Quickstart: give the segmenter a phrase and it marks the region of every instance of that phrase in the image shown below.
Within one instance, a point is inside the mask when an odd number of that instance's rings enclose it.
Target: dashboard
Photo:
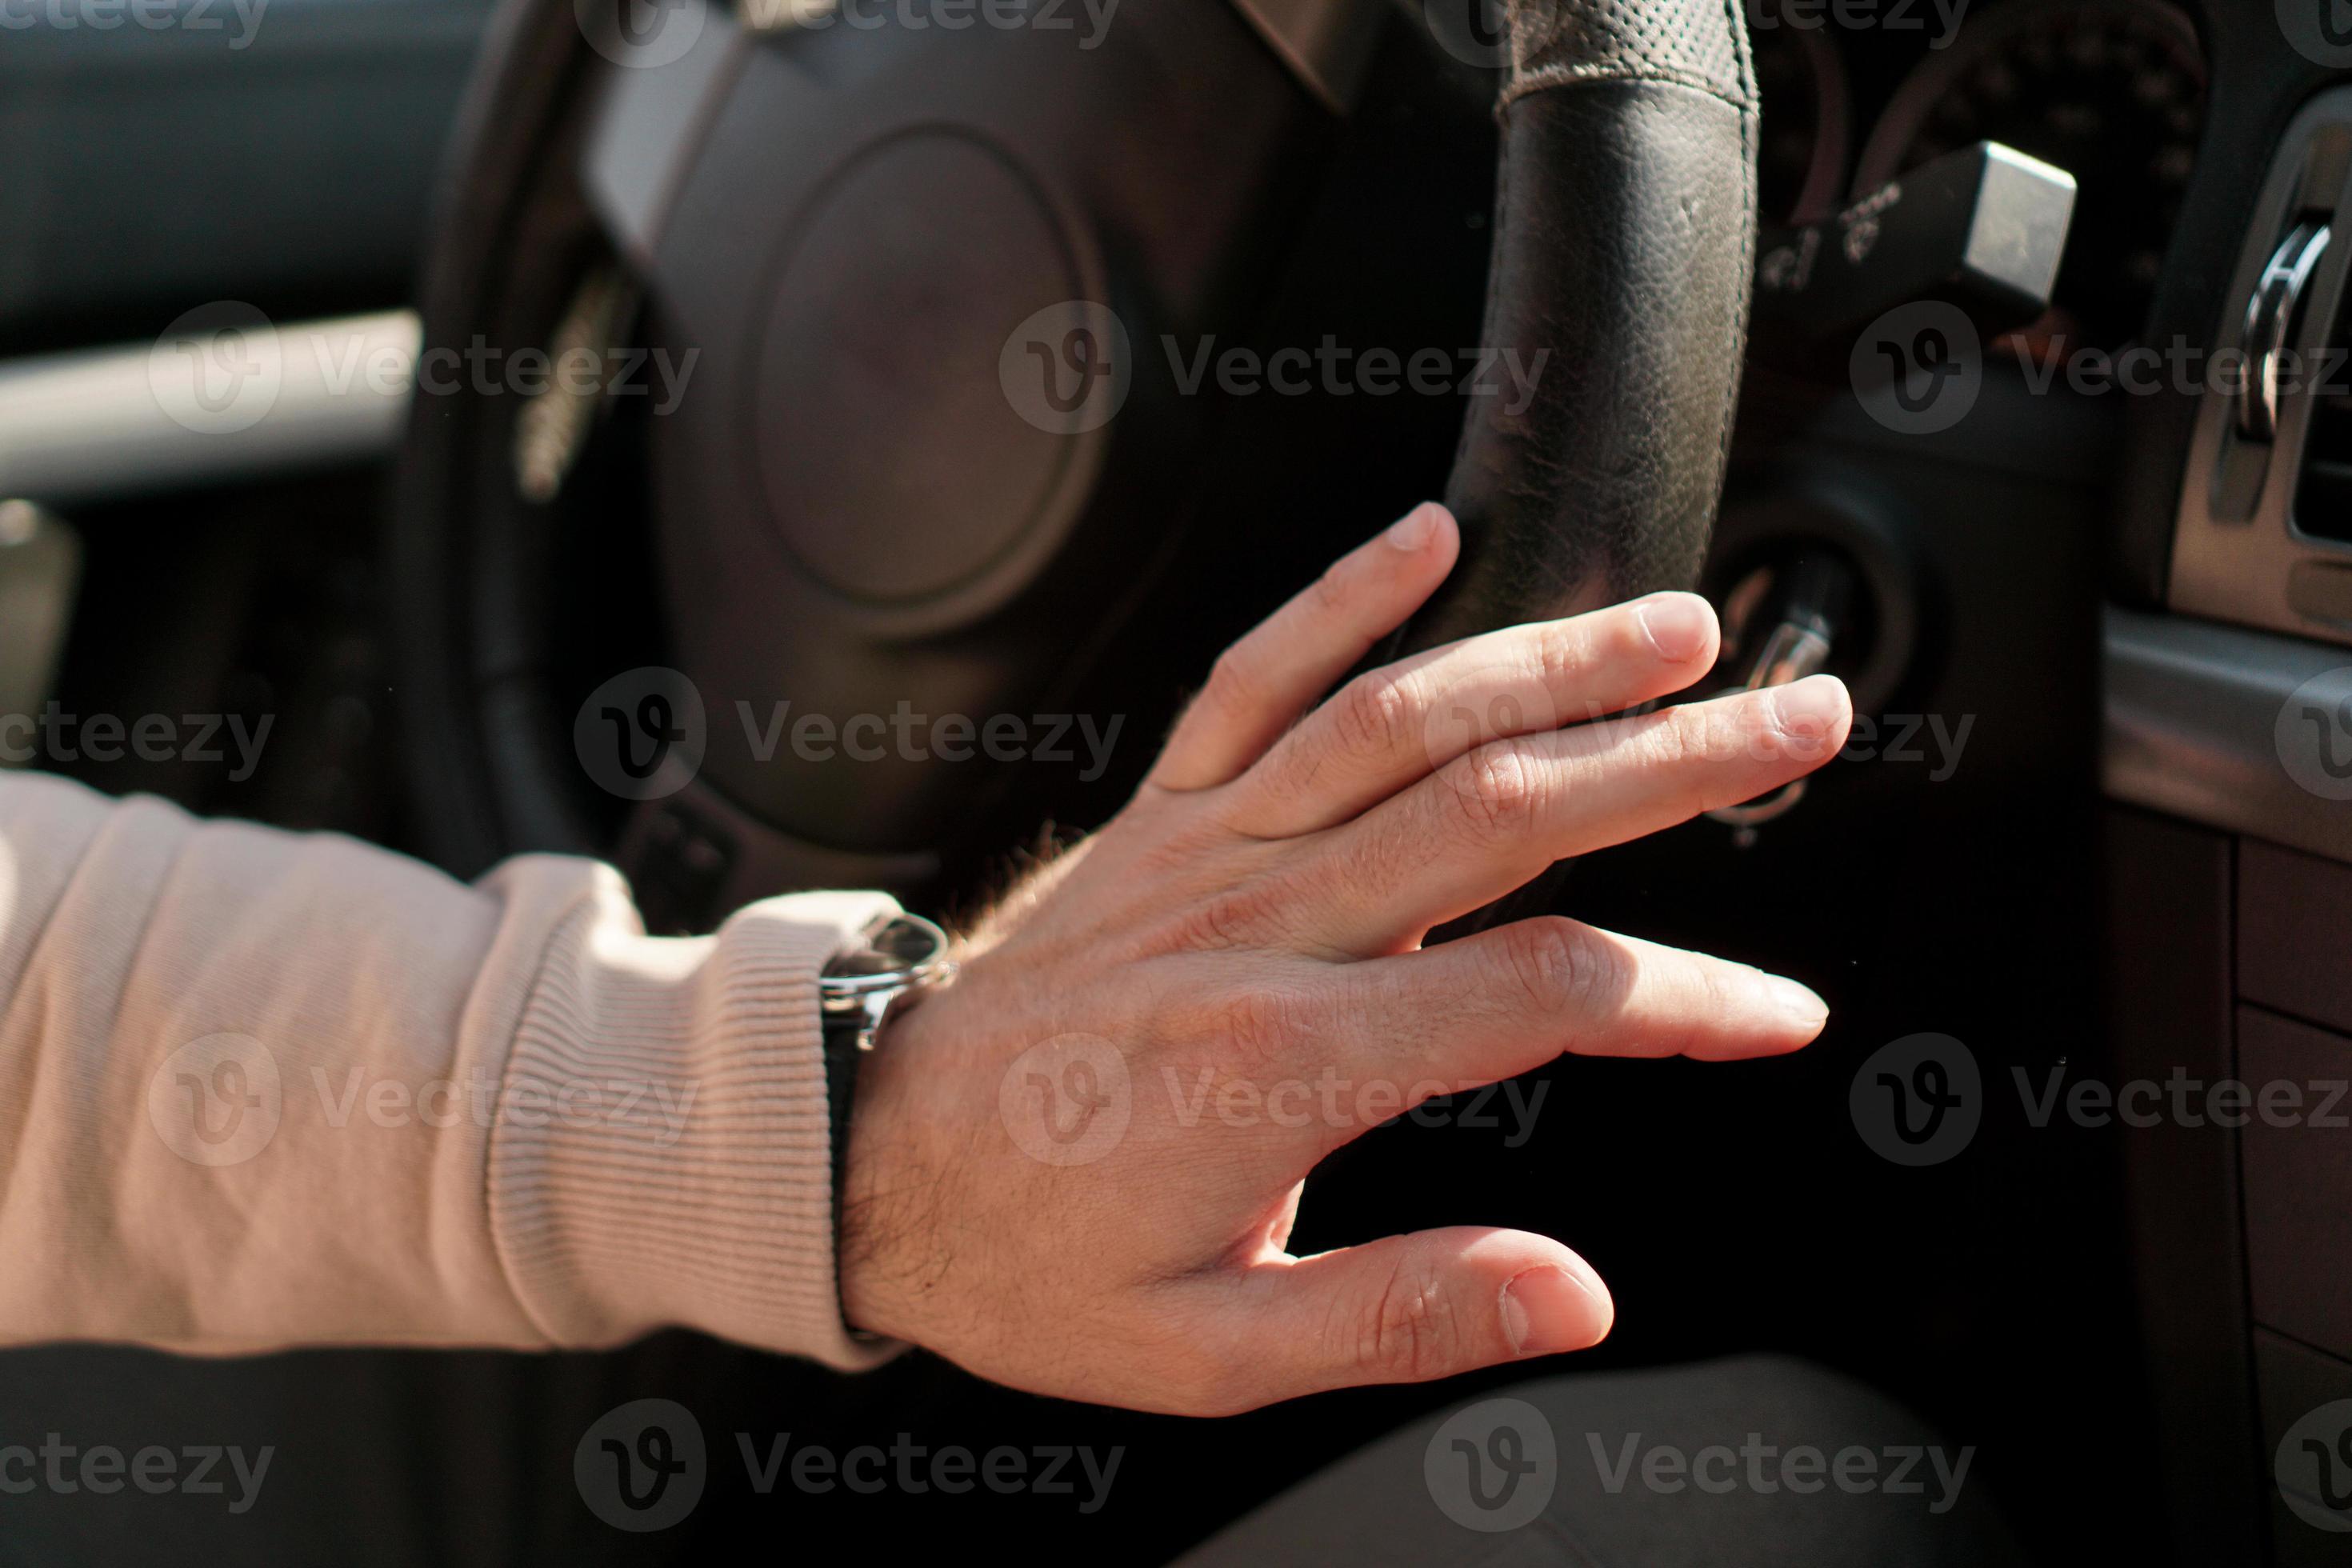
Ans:
[[[2042,340],[2108,350],[2136,338],[2147,320],[2206,125],[2210,72],[2195,25],[2169,0],[1996,0],[1980,5],[1896,0],[1867,9],[1874,26],[1834,26],[1830,0],[1762,0],[1750,16],[1764,111],[1759,180],[1767,223],[1811,224],[1914,168],[1979,141],[1997,141],[2074,174],[2081,190],[2052,313],[2031,331]]]

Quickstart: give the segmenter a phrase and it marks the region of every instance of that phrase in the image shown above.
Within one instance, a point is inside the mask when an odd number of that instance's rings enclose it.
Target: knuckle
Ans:
[[[1429,1262],[1411,1250],[1401,1255],[1379,1293],[1370,1302],[1352,1329],[1351,1365],[1370,1381],[1418,1382],[1446,1374],[1456,1363],[1461,1335],[1458,1301]]]
[[[1536,824],[1543,805],[1544,781],[1541,766],[1528,746],[1514,738],[1490,742],[1467,753],[1460,763],[1462,788],[1458,791],[1463,816],[1475,836],[1483,838],[1507,838],[1521,835]]]
[[[1256,704],[1260,684],[1247,640],[1229,646],[1214,661],[1200,699],[1217,711],[1232,714],[1250,711]]]
[[[1349,562],[1345,557],[1326,568],[1318,577],[1307,592],[1313,608],[1321,616],[1336,616],[1346,612],[1354,599],[1354,584],[1348,569]]]
[[[1623,993],[1626,978],[1622,958],[1616,949],[1566,917],[1548,916],[1528,920],[1509,928],[1503,954],[1525,1000],[1538,1013],[1594,1010],[1609,1005]]]
[[[1374,670],[1344,685],[1332,704],[1331,718],[1338,744],[1348,752],[1366,756],[1384,756],[1412,743],[1416,706],[1411,690],[1404,679],[1390,670]]]
[[[1176,946],[1184,949],[1234,950],[1249,945],[1260,924],[1265,897],[1254,884],[1244,884],[1210,891],[1186,918],[1177,936]]]
[[[1591,630],[1573,622],[1545,626],[1534,641],[1532,679],[1542,689],[1567,693],[1585,682],[1597,661]]]
[[[1710,715],[1704,705],[1692,705],[1668,710],[1668,721],[1654,727],[1647,740],[1652,764],[1663,769],[1673,769],[1702,762],[1711,754]]]
[[[1226,995],[1214,1008],[1213,1026],[1228,1055],[1246,1064],[1279,1061],[1288,1058],[1314,1034],[1309,1009],[1297,993],[1278,987],[1255,986]]]

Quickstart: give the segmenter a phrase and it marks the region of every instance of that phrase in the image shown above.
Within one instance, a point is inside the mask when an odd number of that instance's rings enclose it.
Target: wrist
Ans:
[[[868,1048],[856,1052],[846,1124],[835,1131],[841,1152],[836,1268],[844,1321],[858,1334],[917,1341],[918,1305],[935,1290],[947,1262],[943,1252],[933,1244],[935,1208],[943,1178],[919,1136],[927,1114],[919,1104],[925,1080],[920,1064],[930,1055],[963,989],[951,967],[945,976],[903,994],[884,1017]]]

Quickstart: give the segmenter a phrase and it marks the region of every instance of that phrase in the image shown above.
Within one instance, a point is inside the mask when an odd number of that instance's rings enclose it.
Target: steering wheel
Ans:
[[[843,769],[772,741],[799,714],[1034,713],[1110,657],[1130,593],[1192,537],[1203,454],[1256,415],[1180,385],[1185,346],[1253,319],[1333,115],[1231,0],[1129,0],[1090,48],[1040,28],[825,27],[814,2],[764,33],[703,0],[509,0],[498,15],[455,133],[422,286],[420,388],[396,477],[391,550],[402,707],[426,850],[463,874],[524,848],[618,853],[656,928],[693,929],[751,896],[802,885],[924,886],[940,842],[977,820],[1010,770],[887,755]],[[1403,636],[1412,647],[1695,582],[1721,489],[1744,350],[1756,221],[1757,90],[1743,23],[1732,0],[1509,0],[1495,218],[1482,342],[1538,373],[1531,402],[1471,395],[1445,494],[1465,536],[1456,577]],[[598,724],[639,721],[690,761],[654,782],[589,778]],[[562,354],[585,350],[600,371],[566,387]]]

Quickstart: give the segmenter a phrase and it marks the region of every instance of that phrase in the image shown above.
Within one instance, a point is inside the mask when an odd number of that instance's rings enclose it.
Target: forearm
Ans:
[[[215,1352],[332,1342],[539,1346],[609,1344],[672,1323],[853,1366],[877,1354],[844,1335],[835,1306],[827,1118],[814,984],[824,962],[886,899],[821,894],[753,905],[708,940],[646,938],[616,874],[588,861],[541,856],[509,862],[477,887],[351,840],[195,821],[156,801],[112,802],[51,778],[0,777],[0,1340],[107,1339]]]

